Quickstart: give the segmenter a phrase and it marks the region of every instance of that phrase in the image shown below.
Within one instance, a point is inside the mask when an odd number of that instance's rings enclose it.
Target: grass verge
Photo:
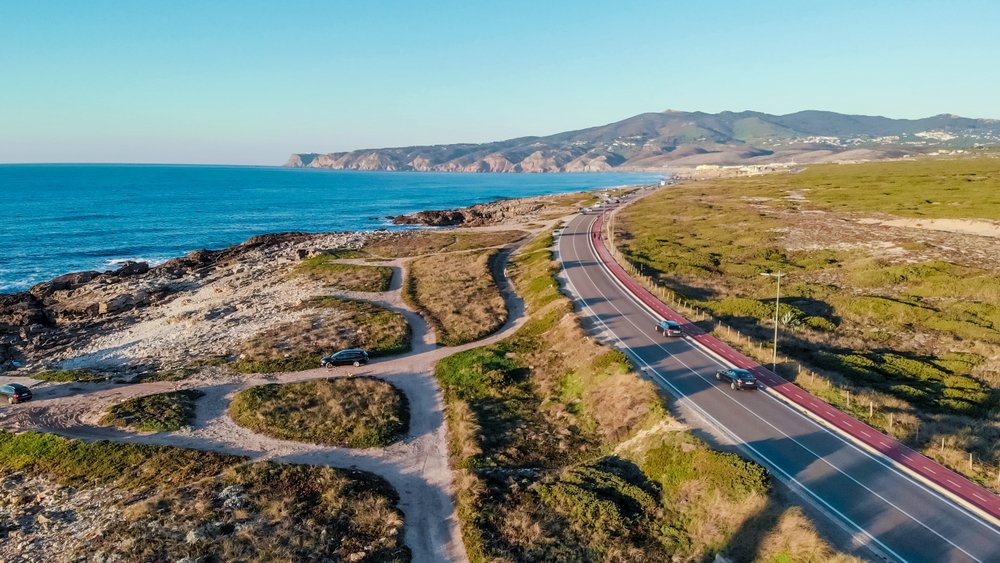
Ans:
[[[357,448],[386,446],[406,435],[409,427],[409,405],[404,394],[387,382],[371,377],[344,377],[285,384],[271,384],[252,387],[237,394],[229,408],[228,414],[237,424],[273,437],[336,446]]]
[[[110,426],[128,427],[143,431],[158,432],[175,431],[192,423],[195,416],[195,401],[205,394],[195,389],[177,391],[132,398],[109,408],[107,412],[100,420],[100,424]]]

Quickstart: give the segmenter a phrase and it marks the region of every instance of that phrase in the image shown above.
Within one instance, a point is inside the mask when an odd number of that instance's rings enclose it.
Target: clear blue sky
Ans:
[[[1000,2],[947,1],[734,2],[682,1],[376,1],[0,0],[0,162],[167,162],[281,164],[291,152],[326,152],[370,147],[485,141],[578,129],[664,109],[716,111],[749,109],[778,114],[810,109],[911,118],[943,113],[1000,119]]]

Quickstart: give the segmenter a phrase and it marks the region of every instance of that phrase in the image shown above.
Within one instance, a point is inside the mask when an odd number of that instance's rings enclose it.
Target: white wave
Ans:
[[[155,266],[166,262],[170,258],[155,258],[133,257],[127,258],[114,258],[105,260],[104,264],[107,266],[114,266],[123,264],[127,262],[146,262],[150,266]]]

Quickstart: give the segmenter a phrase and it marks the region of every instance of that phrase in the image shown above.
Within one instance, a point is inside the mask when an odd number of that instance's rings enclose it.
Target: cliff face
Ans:
[[[543,137],[527,137],[481,144],[459,144],[360,150],[327,154],[311,153],[293,154],[284,166],[352,170],[539,173],[550,172],[647,171],[702,165],[762,164],[795,161],[804,163],[851,158],[862,153],[868,160],[937,150],[1000,144],[1000,122],[943,115],[913,121],[812,111],[779,116],[755,112],[724,112],[717,114],[669,111],[643,114],[616,123]]]

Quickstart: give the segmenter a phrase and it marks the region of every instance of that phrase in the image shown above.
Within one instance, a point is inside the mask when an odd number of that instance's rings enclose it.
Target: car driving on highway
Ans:
[[[657,332],[665,336],[682,336],[683,332],[681,329],[681,325],[677,322],[668,320],[664,320],[657,323],[655,327]]]
[[[726,368],[717,370],[716,375],[717,380],[730,382],[730,387],[735,390],[757,389],[757,381],[753,374],[747,370],[736,368]]]
[[[369,363],[369,355],[365,350],[357,349],[345,349],[323,358],[320,365],[329,368],[340,365],[352,365],[356,367],[365,364]]]

